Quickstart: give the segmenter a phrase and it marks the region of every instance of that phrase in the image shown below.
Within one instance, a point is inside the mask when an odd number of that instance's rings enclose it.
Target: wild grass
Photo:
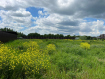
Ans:
[[[21,39],[13,41],[4,44],[0,44],[0,79],[104,79],[105,77],[105,41],[97,40],[79,40],[61,39],[45,39],[39,40],[41,39]]]

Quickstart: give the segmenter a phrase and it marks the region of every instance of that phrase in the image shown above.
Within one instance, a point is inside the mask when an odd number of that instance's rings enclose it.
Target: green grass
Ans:
[[[49,54],[50,60],[49,60],[51,64],[50,68],[46,69],[45,72],[43,72],[39,74],[34,74],[26,75],[25,78],[28,79],[104,79],[105,77],[105,41],[98,40],[96,41],[92,40],[74,41],[65,40],[59,39],[42,39],[42,41],[41,41],[37,39],[31,39],[34,41],[38,43],[40,51],[42,50],[42,51],[46,50],[47,45],[52,44],[54,44],[56,48],[56,51],[52,51],[53,54]],[[26,52],[27,49],[28,48],[23,45],[22,44],[22,43],[31,41],[28,39],[21,39],[17,40],[6,43],[4,44],[9,48],[11,48],[15,50],[19,54],[25,52]],[[90,45],[90,49],[86,50],[80,47],[80,44],[83,42],[88,42]],[[3,74],[3,69],[1,69],[0,72],[3,75],[0,75],[0,77],[1,79],[5,79],[5,75]],[[10,78],[15,78],[16,74],[16,72],[13,72],[11,71],[13,77]],[[20,77],[18,78],[17,76],[17,79],[20,79]],[[8,74],[7,74],[6,75],[10,75]],[[21,73],[20,75],[22,75]],[[24,51],[21,51],[22,50]]]

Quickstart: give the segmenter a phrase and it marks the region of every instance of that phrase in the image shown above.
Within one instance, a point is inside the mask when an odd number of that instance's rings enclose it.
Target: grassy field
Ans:
[[[19,39],[14,41],[13,41],[3,44],[1,42],[0,47],[0,79],[105,79],[105,41],[97,40],[80,40],[54,39]]]

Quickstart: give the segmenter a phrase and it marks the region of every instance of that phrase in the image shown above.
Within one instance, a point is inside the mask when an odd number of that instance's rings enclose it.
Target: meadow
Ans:
[[[105,41],[103,40],[79,40],[61,39],[22,39],[18,39],[4,44],[0,42],[0,79],[104,79],[105,77]]]

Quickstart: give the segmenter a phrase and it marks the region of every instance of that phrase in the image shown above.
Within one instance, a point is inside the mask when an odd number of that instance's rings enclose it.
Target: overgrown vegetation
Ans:
[[[36,39],[21,39],[13,41],[4,44],[0,43],[0,79],[24,79],[32,79],[30,78],[37,79],[104,79],[105,77],[105,68],[104,64],[105,60],[105,41],[99,40],[76,40],[64,39],[60,40],[56,39],[47,39],[49,40],[43,39],[44,40]]]

